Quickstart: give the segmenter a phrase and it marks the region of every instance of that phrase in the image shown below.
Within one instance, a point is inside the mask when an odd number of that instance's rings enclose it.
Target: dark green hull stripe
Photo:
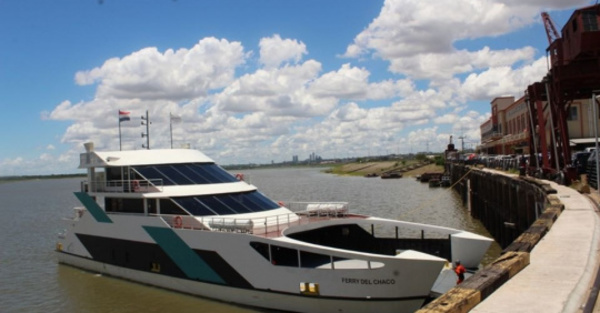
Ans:
[[[96,236],[80,234],[75,234],[91,255],[93,260],[103,263],[119,266],[125,268],[185,279],[192,280],[156,242],[149,243]],[[203,260],[225,281],[225,285],[240,288],[249,289],[253,289],[253,286],[225,260],[215,251],[202,250],[201,249],[192,251],[196,254]]]
[[[87,193],[83,192],[75,192],[74,194],[90,213],[94,218],[97,222],[108,223],[112,223],[112,221],[102,209],[95,201],[94,199],[90,197]]]
[[[225,284],[224,280],[195,252],[170,228],[145,226],[142,228],[144,228],[147,232],[161,248],[184,273],[189,278],[221,284]]]

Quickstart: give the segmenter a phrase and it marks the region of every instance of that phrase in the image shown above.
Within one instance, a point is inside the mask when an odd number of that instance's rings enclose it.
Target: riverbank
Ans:
[[[66,178],[85,177],[85,174],[52,174],[50,175],[33,175],[25,176],[27,175],[19,176],[0,176],[0,183],[12,182],[17,181],[35,180],[50,179],[61,179]]]
[[[383,161],[379,162],[349,163],[332,167],[328,172],[338,175],[342,175],[363,176],[371,174],[375,174],[379,175],[388,172],[398,172],[402,173],[403,177],[415,177],[427,172],[442,173],[444,172],[444,167],[440,165],[436,165],[435,163],[428,163],[413,161],[402,164],[394,161]]]

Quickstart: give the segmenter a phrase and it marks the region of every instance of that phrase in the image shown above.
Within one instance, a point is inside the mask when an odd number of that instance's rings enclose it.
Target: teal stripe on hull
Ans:
[[[74,194],[90,213],[94,218],[97,222],[106,223],[112,223],[112,221],[100,206],[96,203],[94,199],[84,192],[75,192]]]
[[[225,284],[225,282],[207,263],[184,242],[172,229],[162,227],[142,226],[146,231],[155,241],[161,248],[190,279],[194,279],[221,284]]]

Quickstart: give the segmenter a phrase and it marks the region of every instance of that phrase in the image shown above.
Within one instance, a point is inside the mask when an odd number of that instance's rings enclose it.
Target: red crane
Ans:
[[[595,91],[600,90],[600,26],[600,5],[598,4],[576,10],[562,30],[562,37],[557,31],[549,15],[545,11],[541,14],[549,44],[547,51],[550,55],[551,67],[544,79],[529,86],[527,90],[527,98],[530,115],[530,173],[535,172],[547,176],[561,174],[564,183],[568,183],[576,177],[575,169],[571,167],[571,153],[567,121],[569,111],[572,101],[579,99],[590,99]]]
[[[546,31],[549,43],[550,44],[560,37],[560,35],[556,29],[556,28],[551,18],[547,12],[542,12],[541,15]]]

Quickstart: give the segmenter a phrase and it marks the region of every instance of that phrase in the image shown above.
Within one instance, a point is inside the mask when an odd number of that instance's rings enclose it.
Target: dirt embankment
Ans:
[[[443,166],[433,164],[429,164],[422,167],[416,168],[416,169],[405,172],[404,175],[406,177],[415,177],[424,173],[441,173],[445,172]]]
[[[354,163],[345,164],[339,167],[335,168],[332,172],[339,175],[349,175],[364,176],[368,174],[373,174],[380,175],[386,172],[396,172],[401,173],[405,177],[413,177],[428,172],[437,172],[441,173],[444,171],[443,167],[433,164],[427,164],[415,162],[411,162],[406,164],[399,164],[398,162],[388,161],[384,161],[380,162]]]

